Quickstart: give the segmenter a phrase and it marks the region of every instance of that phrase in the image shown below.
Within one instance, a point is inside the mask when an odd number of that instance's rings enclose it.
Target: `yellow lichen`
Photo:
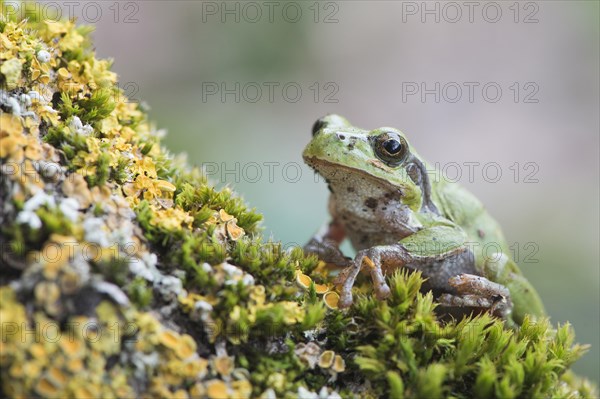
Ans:
[[[340,298],[338,293],[334,291],[330,291],[326,293],[325,293],[323,297],[323,300],[326,306],[330,309],[338,309],[338,305],[339,301]]]
[[[160,343],[168,348],[172,349],[176,349],[179,347],[180,341],[181,338],[179,334],[174,331],[170,330],[165,330],[160,333],[159,337],[159,341]]]
[[[245,380],[240,380],[236,381],[233,381],[231,384],[233,391],[232,397],[235,398],[246,399],[251,397],[252,393],[252,385],[249,381]]]
[[[49,381],[56,385],[54,386],[62,387],[66,384],[68,380],[68,376],[61,370],[57,367],[50,367],[47,372],[46,375]]]
[[[185,359],[191,356],[196,353],[196,343],[190,335],[184,334],[181,338],[177,347],[176,348],[176,353],[181,359]]]
[[[74,244],[77,242],[75,238],[67,238],[62,242],[63,237],[53,236],[45,245],[39,253],[35,257],[41,260],[43,267],[43,274],[46,279],[51,280],[55,280],[61,270],[67,263],[70,257],[75,251]],[[62,241],[54,241],[54,239],[58,239]]]
[[[333,362],[334,362],[335,352],[334,352],[330,350],[323,351],[320,356],[318,362],[319,367],[324,368],[328,368],[332,366]]]
[[[6,82],[7,88],[11,90],[16,88],[18,84],[21,77],[22,65],[22,61],[16,58],[12,58],[3,62],[3,63],[0,67],[0,72],[4,77]]]
[[[287,324],[293,324],[298,323],[302,321],[304,316],[304,312],[302,308],[298,302],[292,301],[282,301],[281,304],[285,309],[284,318],[284,322]]]
[[[179,208],[175,208],[163,209],[153,208],[155,212],[155,216],[152,220],[151,223],[157,226],[159,226],[167,230],[179,230],[183,228],[190,228],[193,221],[193,217],[188,212],[183,210]]]
[[[331,367],[334,372],[340,373],[345,371],[345,362],[343,358],[339,355],[336,355],[334,359],[333,364]]]
[[[85,352],[85,344],[80,338],[75,336],[71,337],[68,335],[63,335],[59,341],[59,345],[61,349],[65,356],[74,360],[78,360]],[[70,366],[74,367],[78,367],[79,362],[75,362]]]
[[[298,270],[296,273],[296,281],[298,285],[302,288],[307,289],[309,288],[312,281],[311,277],[305,274]]]
[[[245,233],[243,229],[235,224],[235,222],[228,222],[226,225],[227,232],[231,240],[235,241],[241,238]]]
[[[323,294],[327,292],[330,288],[328,285],[324,284],[315,284],[315,292],[318,294]]]
[[[59,391],[60,390],[45,377],[42,377],[38,382],[35,388],[36,393],[37,393],[43,397],[56,397]]]
[[[211,380],[206,383],[206,393],[209,399],[225,399],[229,398],[228,387],[223,381],[219,380]]]
[[[234,369],[234,361],[233,357],[227,356],[220,356],[212,359],[214,369],[219,374],[224,377],[228,377]]]
[[[205,385],[199,382],[195,382],[189,390],[192,399],[201,399],[206,397],[206,390]]]

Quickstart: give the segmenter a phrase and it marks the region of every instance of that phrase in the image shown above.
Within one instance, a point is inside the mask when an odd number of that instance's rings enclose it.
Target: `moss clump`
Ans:
[[[355,355],[354,360],[355,370],[371,381],[378,396],[387,397],[394,396],[401,392],[408,397],[503,397],[537,397],[560,396],[560,376],[586,350],[581,345],[573,345],[573,336],[569,325],[560,326],[553,331],[547,320],[532,321],[527,318],[519,330],[506,329],[501,321],[485,315],[440,325],[434,314],[435,305],[431,293],[423,294],[419,291],[422,281],[419,274],[396,273],[391,279],[392,297],[385,304],[364,296],[348,314],[330,321],[333,348],[351,350]],[[352,334],[344,331],[344,326],[356,320],[369,320],[371,326],[361,329],[361,342],[356,342]]]
[[[66,21],[44,21],[28,6],[28,20],[16,20],[14,15],[0,16],[0,225],[0,322],[0,377],[2,394],[11,397],[196,397],[200,398],[301,397],[594,397],[593,387],[567,370],[586,348],[573,344],[573,330],[567,325],[553,328],[547,320],[526,321],[518,331],[503,328],[502,322],[484,315],[457,321],[439,321],[431,294],[421,293],[422,276],[399,272],[389,277],[393,295],[385,303],[372,299],[366,284],[354,307],[343,312],[336,308],[338,296],[325,265],[295,249],[286,252],[278,242],[265,242],[260,234],[260,215],[227,189],[215,190],[197,170],[192,170],[169,155],[160,145],[160,134],[148,120],[145,112],[119,89],[109,61],[96,59],[90,44],[89,28]]]

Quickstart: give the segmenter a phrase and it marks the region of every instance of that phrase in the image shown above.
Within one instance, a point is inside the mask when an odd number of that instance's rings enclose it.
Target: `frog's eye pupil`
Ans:
[[[388,164],[390,166],[397,166],[403,163],[409,153],[408,145],[402,136],[395,132],[386,132],[373,137],[373,141],[374,151],[377,157]]]
[[[396,154],[401,151],[402,147],[402,145],[398,140],[392,139],[387,139],[383,144],[383,148],[390,154]]]

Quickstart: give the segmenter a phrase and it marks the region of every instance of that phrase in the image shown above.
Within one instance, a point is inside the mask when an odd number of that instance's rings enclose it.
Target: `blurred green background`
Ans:
[[[592,349],[574,369],[599,382],[599,283],[599,40],[598,1],[499,2],[496,6],[477,1],[471,10],[458,1],[458,7],[432,2],[353,1],[337,2],[219,2],[169,1],[100,3],[102,15],[97,21],[89,8],[81,20],[96,24],[95,42],[99,56],[114,58],[121,85],[131,97],[146,102],[157,125],[168,130],[166,144],[173,153],[187,152],[189,163],[204,167],[217,185],[229,184],[264,215],[265,233],[289,245],[303,244],[326,219],[327,186],[302,164],[301,151],[310,138],[310,127],[317,118],[332,111],[346,116],[355,125],[367,128],[395,126],[407,133],[412,145],[431,163],[439,162],[451,174],[454,163],[462,166],[462,183],[475,193],[504,226],[506,238],[520,249],[518,256],[522,269],[540,291],[553,321],[574,323],[578,341],[592,344]],[[481,175],[484,163],[497,162],[503,175],[496,183]],[[406,88],[433,89],[440,83],[439,102],[433,94],[409,95]],[[471,180],[466,162],[480,162]],[[475,82],[472,102],[465,82]],[[503,91],[497,102],[494,98],[496,86]],[[462,97],[456,101],[456,86],[462,87]],[[482,89],[489,82],[491,89],[484,93]]]

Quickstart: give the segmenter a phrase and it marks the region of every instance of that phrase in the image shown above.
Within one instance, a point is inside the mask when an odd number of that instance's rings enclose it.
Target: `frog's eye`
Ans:
[[[320,119],[319,119],[313,124],[312,131],[312,136],[314,137],[321,129],[327,125],[327,122],[322,118]]]
[[[379,135],[374,138],[374,149],[376,156],[391,166],[396,166],[402,163],[406,158],[409,152],[408,146],[403,137],[394,132],[387,132]]]

